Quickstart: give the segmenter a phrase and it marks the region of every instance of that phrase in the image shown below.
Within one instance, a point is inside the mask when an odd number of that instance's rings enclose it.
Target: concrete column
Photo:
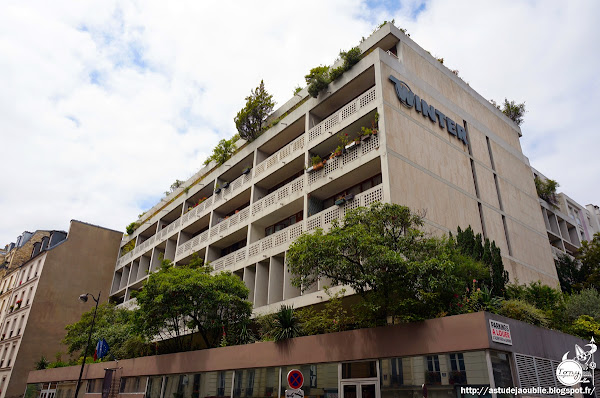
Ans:
[[[255,286],[256,268],[254,264],[243,269],[243,281],[249,290],[249,294],[248,298],[253,304],[254,302]]]
[[[288,269],[287,263],[284,264],[283,293],[283,298],[284,300],[300,296],[300,289],[296,287],[291,284],[291,280],[293,275],[291,273]],[[287,256],[287,251],[286,254]]]
[[[270,262],[269,276],[268,299],[269,304],[281,301],[283,300],[283,288],[284,266],[284,261],[283,257],[271,257]]]
[[[139,261],[138,274],[136,280],[139,280],[146,276],[149,272],[150,258],[146,256],[142,256]]]
[[[269,261],[264,261],[256,264],[255,292],[254,293],[254,307],[260,307],[266,305],[268,302],[268,295],[269,273]]]

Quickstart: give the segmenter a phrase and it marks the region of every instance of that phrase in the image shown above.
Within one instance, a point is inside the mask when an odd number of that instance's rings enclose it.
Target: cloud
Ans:
[[[187,1],[171,3],[152,1],[118,1],[1,3],[0,8],[0,82],[4,94],[0,98],[0,134],[4,182],[0,195],[3,222],[0,231],[1,244],[13,241],[23,230],[68,228],[69,219],[78,219],[120,230],[160,198],[175,179],[184,180],[198,170],[218,140],[235,134],[233,118],[244,103],[244,99],[262,78],[279,105],[285,103],[308,70],[318,64],[331,64],[340,50],[353,47],[382,21],[395,18],[397,24],[408,29],[412,38],[429,51],[445,58],[445,65],[458,69],[467,81],[486,98],[526,100],[529,111],[523,129],[523,146],[533,165],[562,184],[569,195],[583,203],[599,201],[598,166],[592,119],[599,102],[594,67],[598,61],[593,40],[599,32],[592,18],[600,11],[595,3],[533,2],[409,1],[398,3],[387,1],[363,2],[358,0],[310,1],[291,4],[269,1],[227,3]]]

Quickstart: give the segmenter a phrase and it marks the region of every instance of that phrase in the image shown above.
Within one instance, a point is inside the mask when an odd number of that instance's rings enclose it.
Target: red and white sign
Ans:
[[[509,325],[501,322],[490,319],[489,321],[490,325],[490,329],[491,337],[492,341],[495,342],[508,345],[512,345],[512,339]]]

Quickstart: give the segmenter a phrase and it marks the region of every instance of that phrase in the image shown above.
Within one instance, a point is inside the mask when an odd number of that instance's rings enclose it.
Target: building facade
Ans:
[[[78,321],[83,313],[91,309],[89,305],[84,305],[77,299],[79,295],[88,292],[97,296],[100,289],[107,298],[112,276],[113,264],[122,236],[120,232],[72,220],[68,232],[52,231],[41,241],[32,246],[28,258],[20,266],[9,269],[0,282],[0,398],[22,396],[25,390],[28,372],[35,368],[35,364],[43,356],[52,361],[56,353],[66,351],[61,342],[65,335],[65,326]]]
[[[583,241],[591,241],[596,233],[600,232],[600,224],[598,206],[588,205],[584,207],[564,193],[560,192],[556,194],[556,204],[549,203],[543,199],[539,199],[541,210],[554,257],[556,258],[561,255],[575,256]],[[548,178],[535,169],[532,169],[534,177],[544,181]]]
[[[128,398],[138,397],[155,398],[265,398],[284,397],[288,384],[286,376],[291,369],[299,369],[304,376],[303,393],[308,398],[394,398],[503,397],[515,396],[514,393],[491,393],[489,388],[564,388],[554,374],[564,354],[575,350],[576,344],[589,352],[586,342],[575,337],[492,314],[479,312],[429,320],[422,322],[296,338],[283,343],[267,342],[110,362],[91,364],[84,370],[82,387],[77,398],[111,397]],[[26,398],[73,398],[80,367],[67,367],[30,372]],[[503,328],[505,339],[499,343],[496,332],[498,327]],[[518,396],[558,396],[554,394],[523,393]],[[423,392],[423,384],[427,389],[427,396]]]
[[[292,241],[304,232],[329,227],[334,219],[343,217],[346,211],[378,201],[405,205],[424,214],[427,230],[440,234],[469,226],[498,245],[511,278],[522,282],[537,281],[556,286],[558,282],[548,239],[528,161],[521,151],[519,127],[464,82],[391,24],[387,24],[360,44],[363,58],[315,98],[309,97],[306,88],[270,116],[276,123],[252,143],[238,142],[239,151],[223,165],[209,164],[147,213],[150,217],[139,221],[142,225],[123,242],[121,254],[117,262],[110,296],[120,303],[131,304],[131,292],[140,288],[150,272],[158,270],[162,257],[184,265],[195,255],[209,261],[216,271],[231,270],[243,280],[250,290],[250,298],[258,312],[271,311],[283,303],[304,306],[322,301],[324,281],[305,293],[292,286],[285,262],[286,250]],[[339,156],[330,156],[342,142],[345,148]],[[377,130],[376,134],[360,136],[363,128]]]

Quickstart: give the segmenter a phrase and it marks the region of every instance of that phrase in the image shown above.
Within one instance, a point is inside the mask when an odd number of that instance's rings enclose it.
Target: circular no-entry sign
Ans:
[[[298,370],[297,369],[293,369],[288,372],[287,377],[288,384],[291,389],[299,389],[302,387],[304,380],[302,373]]]

